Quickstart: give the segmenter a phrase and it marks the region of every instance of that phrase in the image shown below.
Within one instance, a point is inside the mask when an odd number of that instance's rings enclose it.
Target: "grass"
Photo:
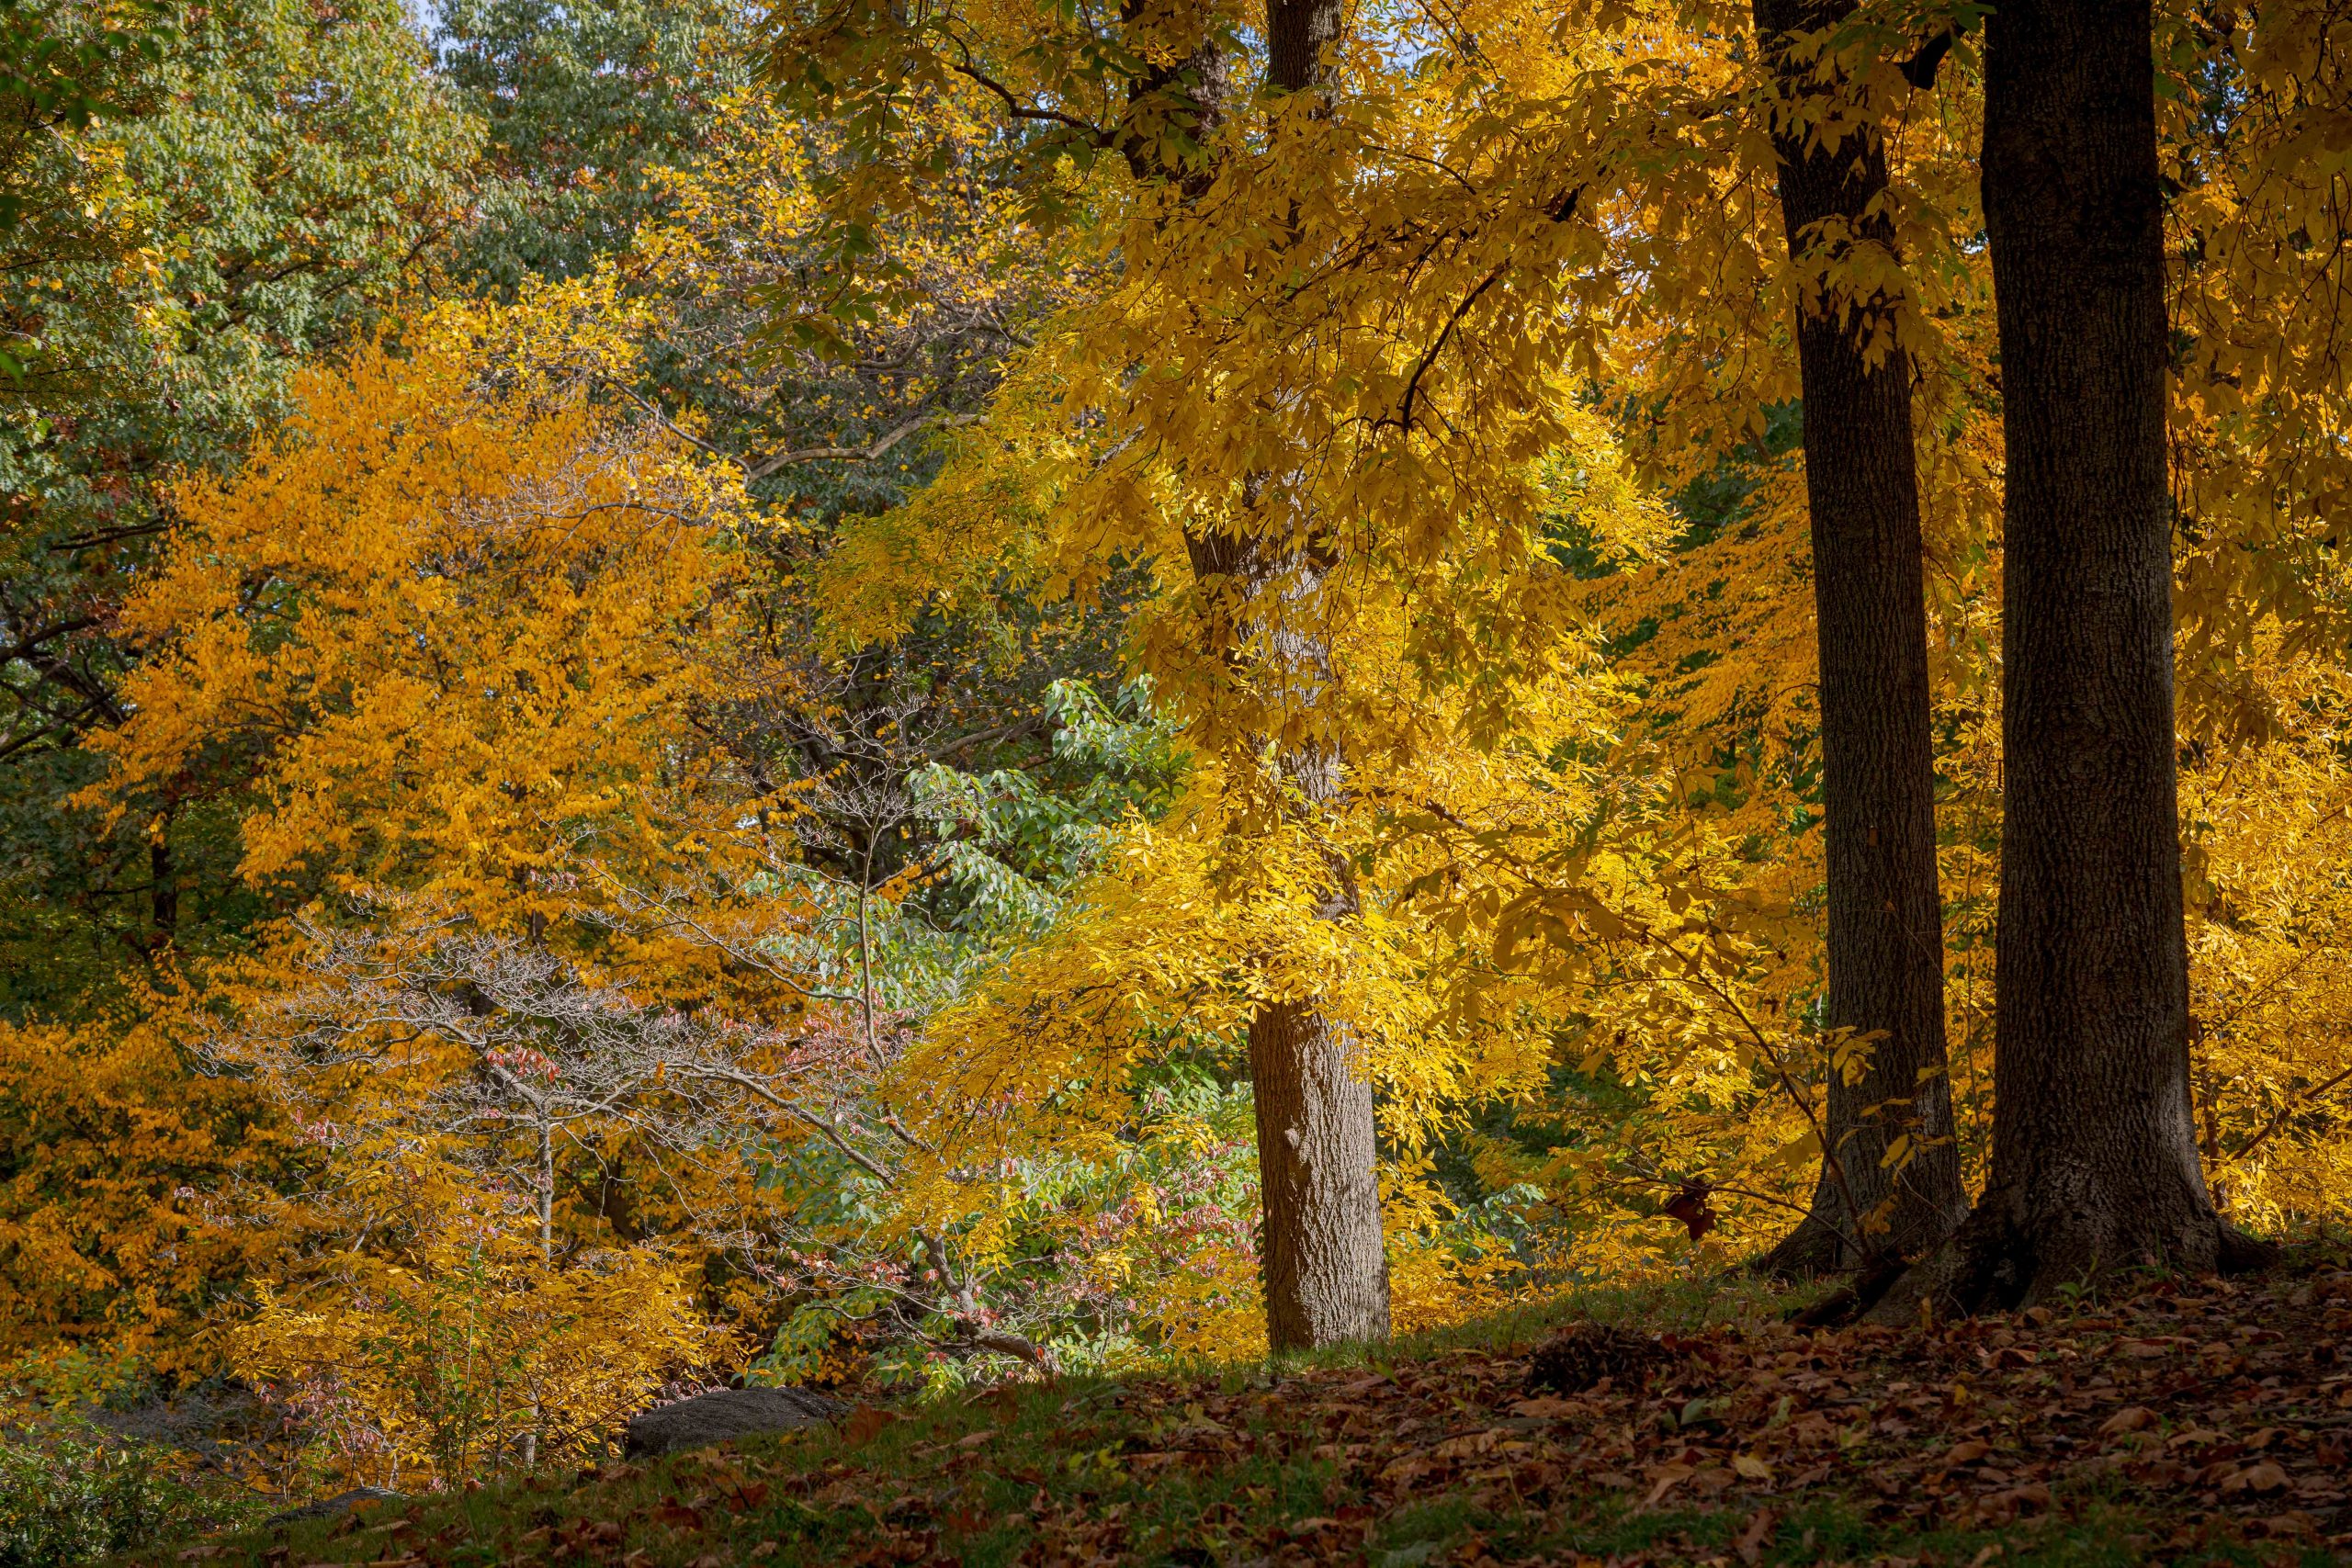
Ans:
[[[1275,1367],[1208,1365],[1005,1388],[893,1409],[868,1406],[834,1427],[666,1459],[380,1505],[347,1517],[225,1537],[191,1549],[205,1560],[279,1567],[329,1562],[414,1568],[531,1562],[722,1568],[722,1564],[1067,1563],[1648,1563],[2244,1564],[2352,1562],[2343,1512],[2305,1506],[2328,1495],[2335,1381],[2286,1387],[2258,1353],[2231,1375],[2251,1393],[2223,1411],[2161,1403],[2213,1381],[2142,1352],[2137,1307],[2039,1324],[1996,1320],[1937,1332],[1804,1337],[1778,1325],[1792,1299],[1739,1283],[1592,1292],[1375,1349],[1317,1354]],[[1524,1349],[1574,1318],[1669,1331],[1690,1346],[1686,1366],[1646,1392],[1523,1404]],[[2121,1408],[2148,1410],[2143,1429],[2100,1438]],[[2247,1301],[2249,1319],[2276,1322],[2284,1303]]]

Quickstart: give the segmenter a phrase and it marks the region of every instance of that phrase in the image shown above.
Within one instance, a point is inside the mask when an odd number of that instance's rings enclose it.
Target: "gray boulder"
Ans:
[[[623,1450],[630,1457],[648,1457],[769,1433],[788,1431],[825,1423],[845,1413],[849,1407],[841,1401],[803,1389],[762,1387],[717,1391],[645,1411],[628,1422]]]
[[[317,1499],[272,1516],[264,1522],[266,1527],[276,1527],[342,1516],[364,1503],[402,1497],[400,1493],[371,1486],[361,1486],[328,1497]]]

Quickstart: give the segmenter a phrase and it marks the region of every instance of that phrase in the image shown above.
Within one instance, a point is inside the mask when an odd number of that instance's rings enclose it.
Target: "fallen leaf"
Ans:
[[[1566,1416],[1577,1413],[1580,1407],[1576,1402],[1546,1395],[1519,1401],[1510,1407],[1511,1414],[1521,1417],[1548,1419]]]
[[[1760,1561],[1763,1547],[1770,1539],[1777,1522],[1777,1517],[1771,1508],[1760,1509],[1749,1521],[1735,1542],[1735,1549],[1742,1562],[1753,1565]]]
[[[2108,1418],[2098,1428],[2098,1435],[2104,1438],[2141,1430],[2154,1424],[2157,1418],[2153,1411],[2143,1406],[2128,1406]]]
[[[1945,1455],[1943,1462],[1948,1465],[1968,1464],[1982,1460],[1991,1453],[1991,1445],[1982,1440],[1969,1439],[1954,1445]]]
[[[1731,1465],[1739,1476],[1752,1481],[1768,1482],[1772,1479],[1774,1472],[1770,1463],[1753,1455],[1741,1454],[1734,1457]]]
[[[2274,1461],[2263,1461],[2239,1471],[2221,1481],[2221,1490],[2225,1495],[2245,1492],[2266,1495],[2284,1490],[2288,1483],[2288,1476],[2283,1468]]]
[[[1503,1434],[1488,1430],[1457,1436],[1441,1442],[1430,1451],[1435,1459],[1452,1461],[1478,1456],[1492,1452]]]
[[[1381,1471],[1379,1479],[1385,1483],[1403,1483],[1411,1481],[1433,1472],[1437,1467],[1429,1458],[1421,1455],[1408,1455],[1391,1461]]]
[[[1679,1462],[1652,1468],[1648,1473],[1653,1483],[1652,1489],[1641,1506],[1645,1509],[1653,1506],[1672,1488],[1696,1472],[1694,1467]]]
[[[899,1418],[893,1412],[872,1406],[858,1406],[841,1419],[840,1427],[845,1441],[850,1447],[860,1447],[868,1442],[885,1427]]]

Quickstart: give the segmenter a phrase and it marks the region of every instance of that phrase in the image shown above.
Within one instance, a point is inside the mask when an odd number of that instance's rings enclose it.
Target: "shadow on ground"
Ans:
[[[792,1436],[437,1497],[373,1503],[337,1521],[297,1524],[148,1554],[147,1562],[450,1568],[495,1562],[700,1568],[743,1564],[1513,1564],[1858,1563],[1923,1565],[2352,1562],[2352,1271],[2340,1253],[2305,1252],[2253,1283],[2145,1280],[2122,1298],[1950,1325],[1804,1332],[1781,1321],[1792,1302],[1750,1283],[1575,1293],[1445,1334],[1269,1369],[1253,1365],[1018,1386],[924,1404],[859,1406],[833,1424]],[[1530,1352],[1568,1321],[1611,1322],[1661,1336],[1656,1369],[1568,1393],[1529,1389]]]

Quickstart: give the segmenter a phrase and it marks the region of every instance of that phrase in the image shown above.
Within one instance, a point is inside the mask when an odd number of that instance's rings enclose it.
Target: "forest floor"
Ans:
[[[2109,1300],[1945,1325],[1805,1332],[1781,1320],[1791,1302],[1748,1285],[1580,1293],[1446,1334],[1296,1365],[1023,1385],[916,1404],[862,1406],[837,1425],[771,1440],[444,1496],[376,1503],[339,1521],[280,1527],[147,1554],[147,1562],[446,1568],[496,1562],[636,1568],[781,1568],[789,1564],[2046,1564],[2352,1562],[2352,1266],[2343,1253],[2302,1253],[2276,1273],[2247,1283],[2151,1280]],[[1674,1358],[1642,1390],[1529,1394],[1528,1351],[1564,1321],[1604,1321],[1666,1334]]]

